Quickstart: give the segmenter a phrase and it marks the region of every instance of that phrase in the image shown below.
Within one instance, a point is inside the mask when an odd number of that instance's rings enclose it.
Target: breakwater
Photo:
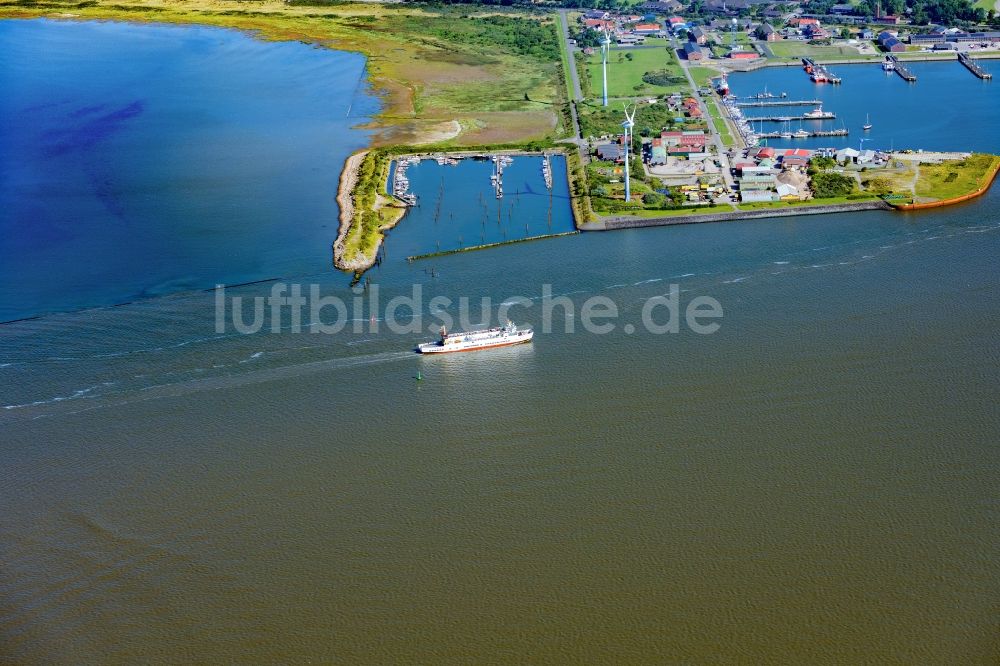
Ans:
[[[410,256],[406,258],[408,262],[460,253],[476,251],[494,248],[509,245],[573,235],[580,233],[577,229],[573,231],[563,232],[515,239],[460,248]]]
[[[858,201],[860,202],[822,205],[790,206],[786,208],[774,208],[754,210],[747,210],[655,218],[642,218],[627,216],[609,218],[580,227],[585,231],[596,231],[715,222],[736,221],[752,219],[876,210],[890,210],[894,207],[881,200]]]

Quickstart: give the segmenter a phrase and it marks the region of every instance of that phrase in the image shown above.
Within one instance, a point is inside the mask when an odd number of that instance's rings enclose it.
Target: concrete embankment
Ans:
[[[789,206],[785,208],[763,209],[653,218],[645,218],[630,216],[611,217],[580,226],[582,231],[598,231],[633,228],[747,220],[753,219],[877,210],[892,210],[891,206],[880,199],[850,203],[802,206]]]

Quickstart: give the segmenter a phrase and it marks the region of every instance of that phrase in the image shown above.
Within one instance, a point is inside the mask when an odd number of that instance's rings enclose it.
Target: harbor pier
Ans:
[[[816,99],[812,100],[784,100],[778,101],[736,102],[736,106],[742,108],[780,107],[785,106],[821,106],[823,101]]]
[[[847,129],[834,129],[836,130],[818,131],[813,131],[799,130],[793,133],[771,132],[760,132],[754,134],[758,138],[802,138],[825,137],[833,137],[848,136],[849,133]]]
[[[887,57],[893,62],[895,72],[906,81],[911,82],[916,82],[916,77],[900,60],[897,56],[891,55]]]
[[[986,80],[992,79],[992,74],[984,70],[981,65],[980,65],[967,54],[959,52],[958,57],[959,61],[976,76],[981,79]]]
[[[832,112],[825,112],[821,114],[811,115],[775,116],[744,116],[748,122],[786,122],[795,121],[818,120],[832,120],[836,119],[836,114]]]

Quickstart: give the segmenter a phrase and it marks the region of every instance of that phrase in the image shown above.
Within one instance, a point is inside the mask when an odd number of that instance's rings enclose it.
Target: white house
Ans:
[[[845,149],[838,150],[836,154],[836,161],[841,164],[855,161],[859,157],[860,153],[858,150],[851,148],[843,148]]]
[[[779,183],[776,188],[777,193],[780,198],[789,197],[797,197],[799,194],[798,188],[792,185],[783,183]]]
[[[748,190],[740,192],[740,198],[741,202],[749,203],[756,202],[770,202],[774,200],[774,195],[772,191],[768,190]]]
[[[857,163],[861,164],[865,164],[870,163],[875,161],[876,154],[874,150],[870,150],[866,149],[866,150],[861,151],[857,157]]]

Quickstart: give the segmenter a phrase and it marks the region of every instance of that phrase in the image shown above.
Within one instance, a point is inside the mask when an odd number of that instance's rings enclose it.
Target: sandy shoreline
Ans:
[[[333,245],[334,259],[335,266],[342,270],[363,270],[371,266],[374,260],[366,265],[359,261],[346,262],[343,257],[345,240],[353,222],[354,210],[352,195],[358,180],[358,171],[369,150],[363,150],[349,156],[346,161],[341,173],[336,200],[339,208],[339,225],[337,237]]]

